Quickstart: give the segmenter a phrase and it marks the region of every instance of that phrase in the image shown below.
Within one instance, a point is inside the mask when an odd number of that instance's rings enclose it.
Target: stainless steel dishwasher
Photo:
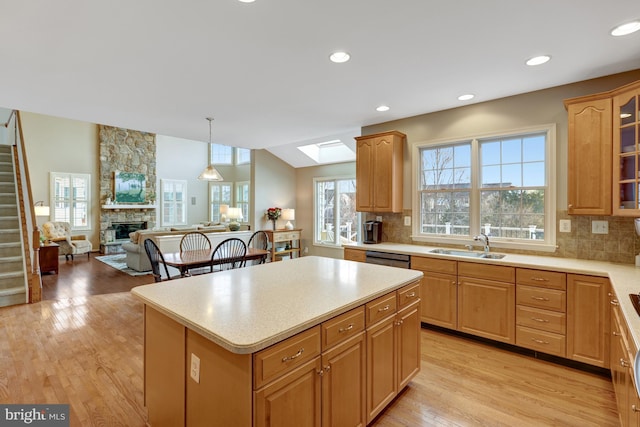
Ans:
[[[402,254],[391,253],[376,251],[366,251],[366,263],[376,264],[389,266],[408,269],[411,267],[410,262],[410,255]]]

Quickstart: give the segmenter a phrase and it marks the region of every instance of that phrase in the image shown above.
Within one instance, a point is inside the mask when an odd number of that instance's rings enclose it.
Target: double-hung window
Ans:
[[[210,204],[209,221],[217,223],[221,221],[221,216],[220,209],[221,205],[227,205],[227,207],[232,206],[232,190],[233,184],[230,182],[221,182],[209,181],[209,198]]]
[[[91,213],[90,209],[91,205],[91,176],[88,174],[80,174],[51,172],[50,177],[50,192],[52,199],[51,203],[52,208],[52,221],[68,222],[73,230],[91,230]]]
[[[161,179],[161,222],[163,226],[180,225],[187,225],[187,181],[181,180]]]
[[[340,177],[336,178],[314,178],[314,244],[340,246],[345,243],[357,242],[360,229],[360,216],[356,211],[355,197],[356,181],[354,177]]]
[[[249,199],[250,185],[249,181],[242,181],[235,184],[236,193],[235,202],[235,207],[240,208],[243,216],[242,222],[246,223],[250,221]]]
[[[551,251],[555,244],[555,185],[551,171],[555,170],[555,141],[555,125],[549,125],[498,135],[482,136],[463,140],[420,144],[416,146],[416,199],[414,203],[414,240],[453,243],[469,243],[470,239],[482,232],[490,237],[491,244],[499,247],[524,248]]]

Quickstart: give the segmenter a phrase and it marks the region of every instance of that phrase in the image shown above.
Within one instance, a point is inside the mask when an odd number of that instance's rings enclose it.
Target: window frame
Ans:
[[[250,181],[239,181],[235,183],[234,187],[233,202],[233,207],[241,208],[243,218],[240,222],[241,224],[250,223],[250,215],[251,213],[249,208],[250,204],[250,192],[251,190]],[[247,188],[247,200],[245,200],[241,197],[242,189],[245,185]]]
[[[338,176],[313,177],[313,245],[317,246],[333,248],[341,248],[345,245],[341,245],[339,237],[340,233],[335,233],[335,237],[333,242],[324,241],[318,239],[318,220],[318,183],[322,182],[352,180],[354,181],[357,191],[357,183],[355,175],[342,175]],[[356,211],[356,222],[355,226],[356,238],[356,243],[361,243],[362,239],[362,213]],[[334,229],[339,229],[339,225],[337,222],[339,215],[334,215]],[[355,208],[355,199],[354,201],[354,210]]]
[[[166,179],[160,179],[160,208],[161,226],[182,226],[187,225],[188,219],[188,180]],[[165,199],[165,186],[168,184],[181,184],[184,190],[182,202],[178,202],[176,198],[173,202],[167,202]],[[167,203],[171,203],[175,211],[177,206],[182,205],[184,210],[184,220],[180,222],[169,222],[165,217],[165,206]],[[175,188],[172,193],[176,194]]]
[[[214,207],[214,202],[218,202],[218,206],[224,204],[228,204],[229,207],[233,206],[234,190],[234,183],[230,181],[209,181],[208,186],[209,213],[208,217],[210,222],[216,222],[220,223],[220,216],[219,209],[216,214]],[[227,201],[222,200],[214,201],[212,194],[212,189],[216,187],[221,187],[228,186],[229,188],[229,196],[231,198]],[[221,190],[221,194],[223,194]]]
[[[92,229],[92,209],[91,174],[62,172],[50,172],[50,205],[52,208],[50,211],[50,220],[54,221],[69,222],[72,231],[88,231]],[[72,220],[74,216],[74,206],[78,201],[86,203],[86,223],[82,226],[76,226]],[[55,183],[57,177],[64,178],[68,178],[69,182],[70,194],[68,198],[56,198]],[[74,179],[81,179],[85,181],[86,196],[86,200],[78,198],[74,198],[73,183]],[[56,217],[56,203],[69,203],[69,218],[60,218]]]
[[[482,190],[480,179],[480,160],[479,149],[480,143],[493,139],[512,137],[538,133],[544,133],[546,137],[545,154],[545,206],[544,210],[545,220],[545,240],[532,240],[492,237],[490,241],[492,247],[498,248],[532,250],[544,252],[554,252],[556,248],[556,210],[557,202],[556,197],[557,191],[556,170],[556,123],[546,124],[480,134],[419,142],[413,145],[412,160],[412,233],[411,237],[413,241],[454,244],[468,244],[472,238],[483,230],[480,221],[480,194]],[[452,146],[469,140],[471,144],[471,178],[469,220],[470,236],[461,236],[423,233],[420,229],[421,207],[420,187],[421,159],[420,152],[421,148],[432,148],[438,146]]]

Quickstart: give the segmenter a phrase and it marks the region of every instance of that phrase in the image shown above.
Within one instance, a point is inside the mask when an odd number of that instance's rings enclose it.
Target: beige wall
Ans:
[[[24,142],[27,156],[32,193],[35,201],[43,200],[46,205],[50,205],[49,172],[62,172],[90,174],[91,178],[93,201],[91,222],[92,230],[89,236],[94,248],[99,248],[100,213],[99,206],[99,187],[98,126],[90,123],[25,112],[21,112]],[[38,226],[45,222],[46,218],[37,218]]]
[[[298,221],[299,217],[296,198],[296,173],[294,168],[266,150],[253,150],[253,177],[254,181],[253,192],[254,226],[254,230],[265,229],[271,229],[272,226],[263,213],[270,207],[291,208],[296,209],[296,220],[293,225],[297,228],[301,227]],[[278,220],[277,227],[281,229],[286,221]]]

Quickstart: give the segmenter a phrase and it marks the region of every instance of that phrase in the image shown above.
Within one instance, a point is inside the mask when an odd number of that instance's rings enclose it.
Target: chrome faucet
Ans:
[[[479,233],[481,234],[474,236],[474,241],[478,241],[483,243],[484,247],[484,251],[485,253],[489,253],[490,249],[490,245],[488,236],[483,233]]]

